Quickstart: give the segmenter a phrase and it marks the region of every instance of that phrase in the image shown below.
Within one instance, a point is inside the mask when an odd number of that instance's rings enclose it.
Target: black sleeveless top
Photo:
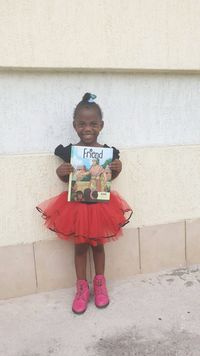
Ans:
[[[71,151],[72,144],[70,143],[68,146],[64,147],[64,146],[60,144],[60,145],[56,147],[54,154],[64,160],[65,162],[70,163]],[[118,159],[119,159],[120,155],[119,149],[118,151],[115,147],[112,147],[111,148],[113,148],[113,160]],[[108,148],[110,148],[110,146],[109,146],[105,144],[104,143],[103,147]]]

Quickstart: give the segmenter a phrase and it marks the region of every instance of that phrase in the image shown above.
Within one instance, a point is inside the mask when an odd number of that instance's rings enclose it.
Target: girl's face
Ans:
[[[97,143],[97,138],[104,125],[103,121],[99,115],[98,114],[96,109],[92,108],[82,108],[78,113],[74,120],[73,125],[80,139],[80,144],[88,146],[95,146]]]

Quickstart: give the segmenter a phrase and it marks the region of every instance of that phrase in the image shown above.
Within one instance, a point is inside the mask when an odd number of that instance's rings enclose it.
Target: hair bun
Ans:
[[[81,100],[77,105],[75,109],[74,108],[73,119],[75,120],[78,113],[82,108],[93,108],[98,111],[97,112],[100,117],[101,120],[103,115],[103,114],[101,109],[99,105],[95,102],[96,96],[97,95],[93,94],[86,92],[88,93],[85,93]]]
[[[91,93],[85,93],[82,99],[83,103],[84,102],[90,101],[89,100],[91,97]]]
[[[85,93],[82,99],[83,102],[93,103],[96,98],[96,95],[94,94],[89,93]]]

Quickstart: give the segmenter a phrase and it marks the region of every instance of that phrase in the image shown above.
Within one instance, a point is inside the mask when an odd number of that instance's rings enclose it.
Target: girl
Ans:
[[[112,239],[116,239],[121,233],[121,227],[127,223],[132,213],[132,209],[128,205],[116,192],[111,192],[110,199],[108,202],[94,202],[84,203],[80,201],[70,202],[67,201],[67,192],[64,192],[59,195],[47,201],[40,204],[37,208],[42,214],[46,221],[45,223],[48,228],[56,232],[59,237],[66,240],[73,240],[75,244],[75,265],[77,280],[77,291],[72,306],[73,313],[82,314],[87,308],[90,293],[88,284],[86,280],[86,268],[87,252],[90,245],[92,249],[95,268],[95,275],[93,283],[94,291],[95,305],[100,308],[106,307],[109,303],[109,299],[104,275],[105,265],[105,259],[104,244]],[[96,96],[87,92],[83,97],[82,101],[75,107],[73,118],[73,126],[80,139],[76,146],[109,147],[106,144],[102,145],[96,140],[104,125],[102,118],[102,111],[98,104],[94,102]],[[59,178],[64,182],[68,182],[69,176],[73,171],[73,167],[70,163],[71,145],[65,146],[59,145],[55,150],[55,154],[65,161],[57,168],[56,172]],[[120,174],[123,165],[119,159],[119,151],[113,147],[113,160],[110,166],[113,180]]]

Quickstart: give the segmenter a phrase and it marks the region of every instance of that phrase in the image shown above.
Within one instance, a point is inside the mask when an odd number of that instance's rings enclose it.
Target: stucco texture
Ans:
[[[86,91],[97,94],[96,102],[102,107],[105,125],[99,137],[99,142],[110,144],[117,147],[132,148],[137,146],[178,145],[200,144],[200,103],[199,99],[200,91],[200,75],[168,74],[102,73],[68,73],[64,72],[58,73],[6,71],[0,74],[0,113],[1,131],[0,154],[31,153],[52,152],[59,143],[77,142],[77,136],[72,125],[73,110]]]
[[[0,0],[0,67],[35,68],[42,68],[119,69],[126,69],[187,70],[200,70],[200,43],[199,39],[200,31],[200,2],[196,0],[120,0],[76,0],[72,1],[68,0],[44,0],[14,1]]]

